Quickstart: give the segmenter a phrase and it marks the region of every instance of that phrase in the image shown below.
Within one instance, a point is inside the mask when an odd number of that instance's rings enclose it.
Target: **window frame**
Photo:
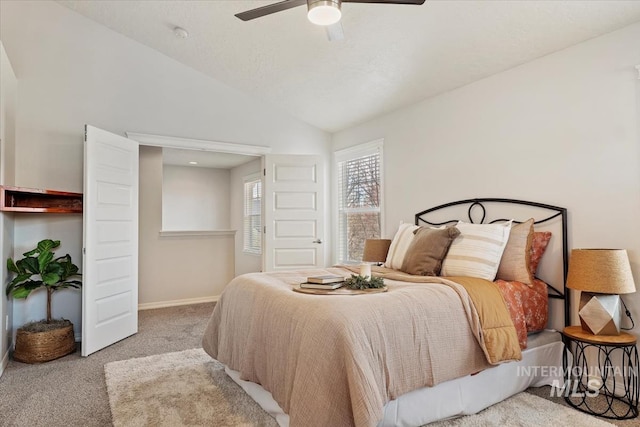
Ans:
[[[264,194],[264,184],[262,181],[262,177],[260,173],[252,173],[254,174],[247,175],[243,177],[243,223],[242,221],[243,244],[242,249],[243,253],[251,255],[261,256],[263,251],[264,238],[263,237],[263,214],[262,209]],[[254,183],[260,183],[260,213],[257,215],[260,219],[260,225],[258,233],[258,236],[260,240],[259,248],[252,247],[248,244],[251,240],[251,237],[246,232],[252,227],[247,227],[247,219],[255,216],[257,214],[247,215],[247,203],[248,199],[247,194],[247,184],[252,184]],[[251,201],[255,200],[252,196]]]
[[[366,212],[379,212],[380,220],[380,231],[381,237],[384,233],[384,160],[383,151],[384,139],[379,139],[369,142],[360,144],[340,150],[334,151],[332,166],[333,171],[332,176],[332,217],[334,226],[333,229],[333,258],[334,264],[340,264],[355,263],[340,259],[340,255],[343,248],[341,248],[340,204],[339,173],[339,163],[346,161],[353,160],[373,154],[378,154],[379,158],[379,192],[378,196],[379,200],[379,208],[364,208],[351,210],[353,212],[357,211]]]

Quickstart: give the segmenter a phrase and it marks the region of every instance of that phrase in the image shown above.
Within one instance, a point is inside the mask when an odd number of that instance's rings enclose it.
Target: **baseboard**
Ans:
[[[138,310],[144,310],[162,308],[203,303],[217,302],[219,299],[219,295],[216,296],[206,297],[193,298],[177,300],[166,301],[147,303],[143,303],[138,305]]]
[[[8,364],[9,360],[9,352],[10,354],[9,348],[5,353],[0,362],[0,377],[1,377]]]

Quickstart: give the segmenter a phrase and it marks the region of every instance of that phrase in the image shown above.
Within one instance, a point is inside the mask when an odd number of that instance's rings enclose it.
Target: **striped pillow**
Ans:
[[[453,242],[444,260],[441,272],[441,276],[464,276],[477,277],[492,281],[494,280],[509,236],[512,223],[511,221],[499,224],[472,224],[461,221],[455,226],[462,232]]]
[[[401,270],[406,253],[414,238],[414,231],[418,229],[418,226],[406,223],[400,224],[400,225],[400,226],[391,243],[384,266],[396,270]]]

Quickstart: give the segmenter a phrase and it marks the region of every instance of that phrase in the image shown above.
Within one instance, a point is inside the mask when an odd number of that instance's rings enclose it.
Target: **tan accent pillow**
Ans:
[[[530,267],[530,261],[534,219],[532,218],[524,222],[512,226],[508,241],[502,256],[496,276],[496,279],[521,282],[531,286],[533,279]]]
[[[401,269],[401,271],[414,275],[433,276],[438,276],[440,273],[442,262],[447,253],[452,242],[461,233],[456,227],[452,226],[441,229],[437,229],[425,227],[421,227],[414,231],[414,237],[405,255]]]

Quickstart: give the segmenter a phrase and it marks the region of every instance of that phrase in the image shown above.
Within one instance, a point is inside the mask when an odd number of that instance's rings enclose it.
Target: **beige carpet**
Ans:
[[[258,406],[250,397],[225,374],[223,366],[211,358],[201,349],[188,350],[114,362],[105,365],[105,376],[114,427],[133,426],[196,426],[215,425],[220,427],[233,426],[277,426],[275,420]],[[578,425],[584,427],[607,427],[609,423],[527,393],[521,393],[475,415],[430,424],[434,427],[516,426],[525,427]]]

